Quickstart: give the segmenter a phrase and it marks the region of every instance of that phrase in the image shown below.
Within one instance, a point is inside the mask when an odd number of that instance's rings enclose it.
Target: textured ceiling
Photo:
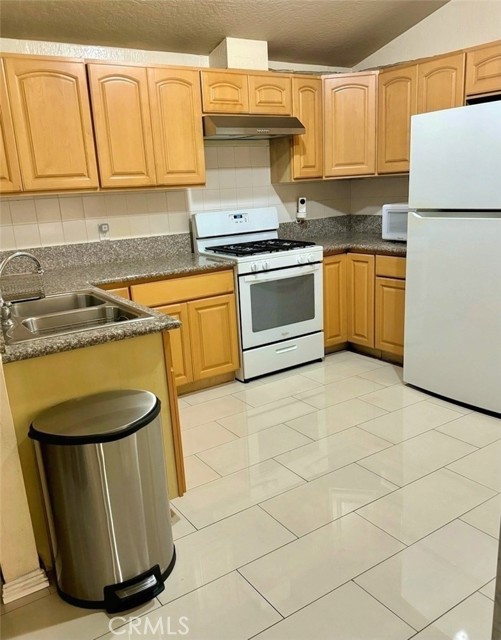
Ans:
[[[208,55],[226,36],[268,41],[269,59],[338,66],[351,66],[357,63],[444,5],[449,0],[0,0],[0,30],[2,37],[111,46]]]

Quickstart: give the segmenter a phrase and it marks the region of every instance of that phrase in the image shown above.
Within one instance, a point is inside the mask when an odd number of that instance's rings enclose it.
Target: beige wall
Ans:
[[[395,39],[356,65],[353,69],[360,70],[440,54],[459,49],[471,47],[501,38],[501,0],[451,0],[447,4]]]

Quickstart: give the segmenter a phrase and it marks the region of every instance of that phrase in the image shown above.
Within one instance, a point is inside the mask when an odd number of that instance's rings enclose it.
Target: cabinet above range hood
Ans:
[[[305,128],[298,118],[289,116],[232,115],[205,115],[203,118],[204,138],[210,140],[255,140],[275,138],[304,134]]]

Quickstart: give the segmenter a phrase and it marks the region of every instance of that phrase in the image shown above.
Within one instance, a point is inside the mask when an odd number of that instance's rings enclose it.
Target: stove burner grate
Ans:
[[[231,255],[238,257],[249,256],[264,253],[273,253],[287,251],[299,248],[303,248],[311,246],[316,246],[314,242],[301,241],[297,240],[279,239],[271,239],[267,240],[237,243],[207,247],[207,250],[220,254]]]

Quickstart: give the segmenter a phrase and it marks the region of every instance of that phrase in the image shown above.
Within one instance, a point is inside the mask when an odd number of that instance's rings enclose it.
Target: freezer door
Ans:
[[[406,301],[404,359],[404,381],[442,396],[481,408],[501,413],[501,212],[488,214],[467,212],[445,215],[439,212],[410,212],[409,217],[409,230],[407,254]]]
[[[476,210],[480,209],[501,210],[501,101],[416,115],[411,118],[411,149],[409,195],[409,205],[412,209]]]

